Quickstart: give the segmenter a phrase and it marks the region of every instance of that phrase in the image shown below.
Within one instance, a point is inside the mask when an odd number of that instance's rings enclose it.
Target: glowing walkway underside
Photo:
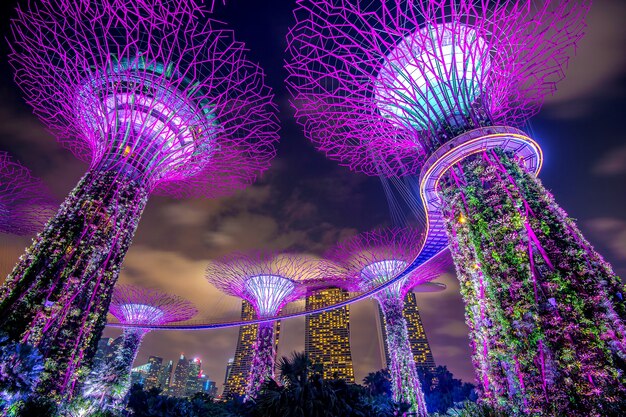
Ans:
[[[198,330],[230,327],[298,317],[331,310],[368,298],[406,276],[426,267],[430,260],[447,249],[448,242],[443,217],[440,210],[441,201],[438,195],[438,183],[449,168],[468,156],[487,150],[497,148],[513,153],[523,164],[529,172],[538,173],[542,167],[543,155],[537,143],[516,128],[495,126],[476,129],[468,132],[448,142],[429,157],[424,166],[420,180],[420,192],[426,211],[427,234],[419,254],[405,270],[393,279],[373,289],[359,293],[352,293],[348,299],[339,303],[312,310],[291,312],[287,310],[273,317],[251,320],[239,320],[147,326],[143,325],[130,326],[112,322],[107,325],[114,327],[140,327],[149,329],[174,330]]]

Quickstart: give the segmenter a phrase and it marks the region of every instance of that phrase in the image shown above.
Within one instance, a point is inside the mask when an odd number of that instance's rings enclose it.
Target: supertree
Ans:
[[[32,176],[29,170],[12,159],[8,153],[0,151],[0,233],[20,235],[27,235],[32,234],[41,229],[53,212],[55,203],[47,187],[38,179]]]
[[[120,323],[136,325],[161,325],[190,319],[197,314],[197,309],[189,302],[177,296],[154,290],[146,289],[129,285],[117,285],[113,293],[109,311]],[[92,372],[84,384],[83,393],[84,397],[96,399],[100,407],[115,407],[120,405],[130,386],[130,372],[144,336],[151,330],[146,328],[136,327],[124,327],[122,342],[118,346],[111,362],[102,361]]]
[[[222,24],[206,18],[204,11],[191,0],[87,1],[41,0],[19,9],[12,23],[13,41],[10,59],[16,70],[16,79],[38,116],[79,159],[90,162],[88,171],[22,258],[1,290],[0,327],[15,339],[21,339],[39,348],[48,363],[38,392],[59,399],[72,397],[79,376],[86,374],[100,336],[121,265],[150,194],[216,197],[250,184],[272,159],[278,126],[271,95],[260,68],[245,58],[245,49]]]
[[[257,252],[255,253],[237,253],[226,256],[218,262],[211,262],[206,269],[206,279],[224,293],[248,301],[253,307],[258,318],[265,318],[269,320],[258,324],[257,338],[253,346],[252,362],[244,399],[247,400],[255,397],[266,380],[273,378],[275,361],[274,324],[271,319],[277,315],[285,305],[304,297],[307,293],[306,281],[320,281],[324,275],[323,261],[299,255],[287,254],[277,254],[270,252]]]
[[[329,251],[327,258],[344,267],[333,274],[342,287],[351,291],[368,291],[392,280],[407,268],[418,254],[424,235],[419,230],[411,228],[390,228],[360,234],[340,243]],[[444,272],[447,263],[451,265],[448,253],[442,253],[425,264],[417,271],[404,277],[375,293],[374,297],[378,302],[384,315],[390,362],[389,366],[394,400],[411,404],[411,410],[419,416],[427,416],[428,414],[410,343],[406,321],[403,315],[405,295],[414,287],[429,282]]]
[[[337,159],[354,170],[374,175],[402,176],[420,174],[420,192],[428,213],[430,230],[446,230],[466,304],[466,318],[470,326],[475,361],[484,400],[511,413],[604,415],[626,399],[626,309],[623,284],[536,177],[543,159],[538,144],[514,126],[521,126],[540,109],[544,97],[554,91],[571,53],[583,33],[589,0],[554,0],[539,2],[528,0],[447,0],[317,1],[301,0],[295,13],[296,23],[288,35],[289,77],[297,119],[304,125],[306,133],[331,159]]]

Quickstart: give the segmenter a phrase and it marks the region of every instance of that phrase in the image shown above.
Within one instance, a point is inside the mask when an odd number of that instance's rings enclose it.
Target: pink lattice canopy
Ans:
[[[48,219],[52,214],[56,205],[53,198],[45,185],[38,179],[33,177],[28,169],[16,162],[5,152],[0,152],[0,233],[23,235],[34,233],[41,230]]]
[[[174,196],[189,194],[213,196],[229,193],[250,183],[266,168],[273,156],[278,126],[271,92],[264,84],[264,75],[260,68],[246,59],[244,45],[235,41],[232,32],[219,23],[209,19],[193,0],[80,1],[68,0],[38,0],[37,7],[18,8],[18,17],[12,23],[13,36],[11,62],[16,68],[16,79],[38,116],[57,134],[59,141],[98,170],[112,170],[142,181],[149,189]]]
[[[370,174],[404,175],[417,173],[428,155],[459,134],[478,127],[500,124],[518,126],[539,110],[545,96],[554,92],[573,49],[583,32],[589,0],[497,0],[488,2],[477,0],[394,0],[372,1],[338,0],[299,0],[295,15],[297,21],[288,34],[288,80],[298,121],[304,126],[307,136],[332,159],[338,160],[352,169]]]
[[[251,303],[259,317],[271,317],[277,314],[284,305],[299,299],[307,294],[307,282],[319,282],[325,275],[322,261],[312,258],[298,255],[286,254],[279,254],[271,253],[236,253],[225,257],[219,261],[210,263],[206,271],[206,277],[209,282],[228,295],[239,297]]]
[[[140,324],[157,325],[188,320],[197,314],[197,309],[188,301],[180,297],[155,290],[146,289],[128,285],[118,285],[115,288],[112,298],[109,313],[124,324]]]
[[[336,277],[337,281],[342,287],[354,291],[369,291],[392,280],[407,268],[419,253],[424,236],[421,231],[410,228],[391,228],[377,230],[360,234],[340,243],[328,252],[328,258],[343,266],[343,270],[336,269],[340,276]],[[450,257],[446,253],[440,255],[424,264],[417,270],[385,288],[383,292],[402,297],[416,285],[426,283],[438,277],[450,263]]]

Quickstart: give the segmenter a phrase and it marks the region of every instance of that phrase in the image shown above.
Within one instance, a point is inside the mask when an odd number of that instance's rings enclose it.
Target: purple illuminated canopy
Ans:
[[[409,228],[389,228],[363,233],[341,242],[328,252],[327,257],[343,267],[334,272],[338,285],[353,291],[367,291],[392,280],[407,268],[419,253],[425,235],[417,229]],[[415,286],[427,283],[438,277],[451,263],[450,255],[446,251],[428,262],[414,272],[383,289],[381,293],[403,298]]]
[[[52,215],[56,205],[47,187],[38,179],[33,177],[27,168],[12,160],[9,154],[0,151],[0,233],[23,235],[35,233],[40,230],[48,219]]]
[[[260,68],[246,59],[245,49],[221,23],[207,18],[194,1],[140,0],[129,2],[106,0],[84,2],[39,0],[36,7],[18,8],[18,17],[12,23],[13,39],[10,59],[16,70],[16,80],[36,113],[57,135],[59,141],[79,158],[100,169],[119,172],[139,180],[149,189],[162,194],[215,196],[229,193],[252,182],[260,172],[266,169],[275,153],[278,126],[271,92],[264,84],[264,75]]]
[[[110,306],[109,313],[124,324],[146,324],[155,325],[164,324],[188,320],[197,314],[197,309],[188,301],[180,297],[155,290],[147,289],[129,285],[117,285],[114,290]]]
[[[417,173],[427,157],[444,143],[463,132],[483,126],[499,125],[520,126],[539,109],[545,96],[554,92],[575,45],[583,33],[585,16],[590,4],[588,0],[553,0],[538,2],[530,0],[499,0],[487,2],[472,0],[391,0],[379,2],[363,1],[299,0],[295,14],[297,22],[288,34],[288,80],[298,121],[304,126],[306,135],[332,159],[338,160],[352,169],[372,175],[404,175]]]
[[[306,295],[308,281],[320,281],[325,274],[320,260],[299,255],[267,253],[255,252],[257,253],[236,253],[225,257],[218,262],[211,262],[206,269],[206,277],[208,281],[226,294],[242,298],[251,303],[259,317],[270,317],[276,315],[284,305],[294,301]]]

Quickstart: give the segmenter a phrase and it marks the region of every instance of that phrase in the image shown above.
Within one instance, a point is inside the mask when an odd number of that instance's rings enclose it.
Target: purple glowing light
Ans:
[[[257,317],[268,318],[276,316],[287,303],[298,300],[306,295],[308,290],[306,283],[310,281],[320,282],[325,276],[324,263],[319,260],[299,255],[285,254],[269,253],[237,253],[225,257],[218,262],[211,262],[206,269],[206,279],[224,293],[241,298],[251,303],[255,310]],[[246,402],[257,395],[264,381],[274,376],[275,351],[274,346],[274,325],[269,321],[258,326],[257,337],[253,346],[252,362],[245,393]]]
[[[521,125],[540,108],[544,96],[554,92],[556,83],[561,80],[572,49],[582,34],[589,1],[550,0],[545,2],[502,0],[483,2],[468,0],[392,0],[379,3],[358,1],[300,0],[295,13],[297,22],[288,34],[288,80],[298,121],[303,125],[307,135],[329,158],[338,160],[354,170],[373,175],[385,174],[392,176],[417,173],[428,156],[448,140],[465,131],[489,125]]]
[[[242,298],[251,303],[259,318],[268,318],[278,314],[284,305],[304,297],[308,290],[306,283],[320,281],[325,277],[324,263],[317,259],[297,255],[268,253],[236,253],[209,264],[206,270],[206,279],[226,294]]]
[[[246,289],[252,297],[257,300],[258,315],[262,317],[269,317],[277,314],[280,309],[282,302],[295,290],[295,284],[290,280],[281,276],[273,275],[258,275],[249,278],[245,283]]]
[[[193,0],[84,1],[62,0],[41,0],[19,6],[12,27],[11,62],[16,69],[16,80],[38,116],[77,157],[90,163],[90,168],[0,288],[0,326],[13,332],[10,336],[36,346],[51,365],[37,388],[40,395],[52,395],[55,400],[70,399],[88,368],[98,335],[105,323],[111,294],[149,195],[155,193],[179,196],[194,195],[212,197],[230,193],[249,184],[267,167],[275,152],[278,125],[271,93],[260,68],[246,59],[245,48],[221,23],[209,19]]]
[[[53,212],[55,204],[53,198],[45,185],[38,179],[32,177],[28,169],[16,162],[5,152],[0,152],[0,233],[23,235],[32,234],[41,229]]]
[[[180,297],[155,290],[146,289],[128,285],[117,285],[113,293],[109,313],[124,324],[164,324],[188,320],[197,314],[197,310],[191,303]]]
[[[161,194],[214,196],[229,193],[252,182],[260,172],[267,168],[273,155],[278,126],[270,90],[264,86],[264,75],[260,68],[245,58],[245,46],[234,40],[233,33],[218,22],[207,18],[203,10],[192,1],[167,1],[144,0],[129,2],[109,0],[86,2],[40,0],[37,8],[18,8],[18,17],[13,23],[13,51],[10,58],[17,70],[16,79],[39,117],[58,135],[59,141],[80,159],[90,162],[91,166],[121,172],[144,183],[147,188]]]
[[[424,234],[416,229],[408,228],[389,228],[363,233],[340,243],[328,252],[327,257],[343,267],[334,271],[336,284],[349,290],[366,291],[379,286],[393,280],[407,268],[419,253],[424,239]],[[375,297],[390,296],[404,298],[407,292],[417,285],[429,282],[438,277],[450,263],[449,257],[447,253],[439,255],[420,268],[415,272],[408,274],[380,291]]]

